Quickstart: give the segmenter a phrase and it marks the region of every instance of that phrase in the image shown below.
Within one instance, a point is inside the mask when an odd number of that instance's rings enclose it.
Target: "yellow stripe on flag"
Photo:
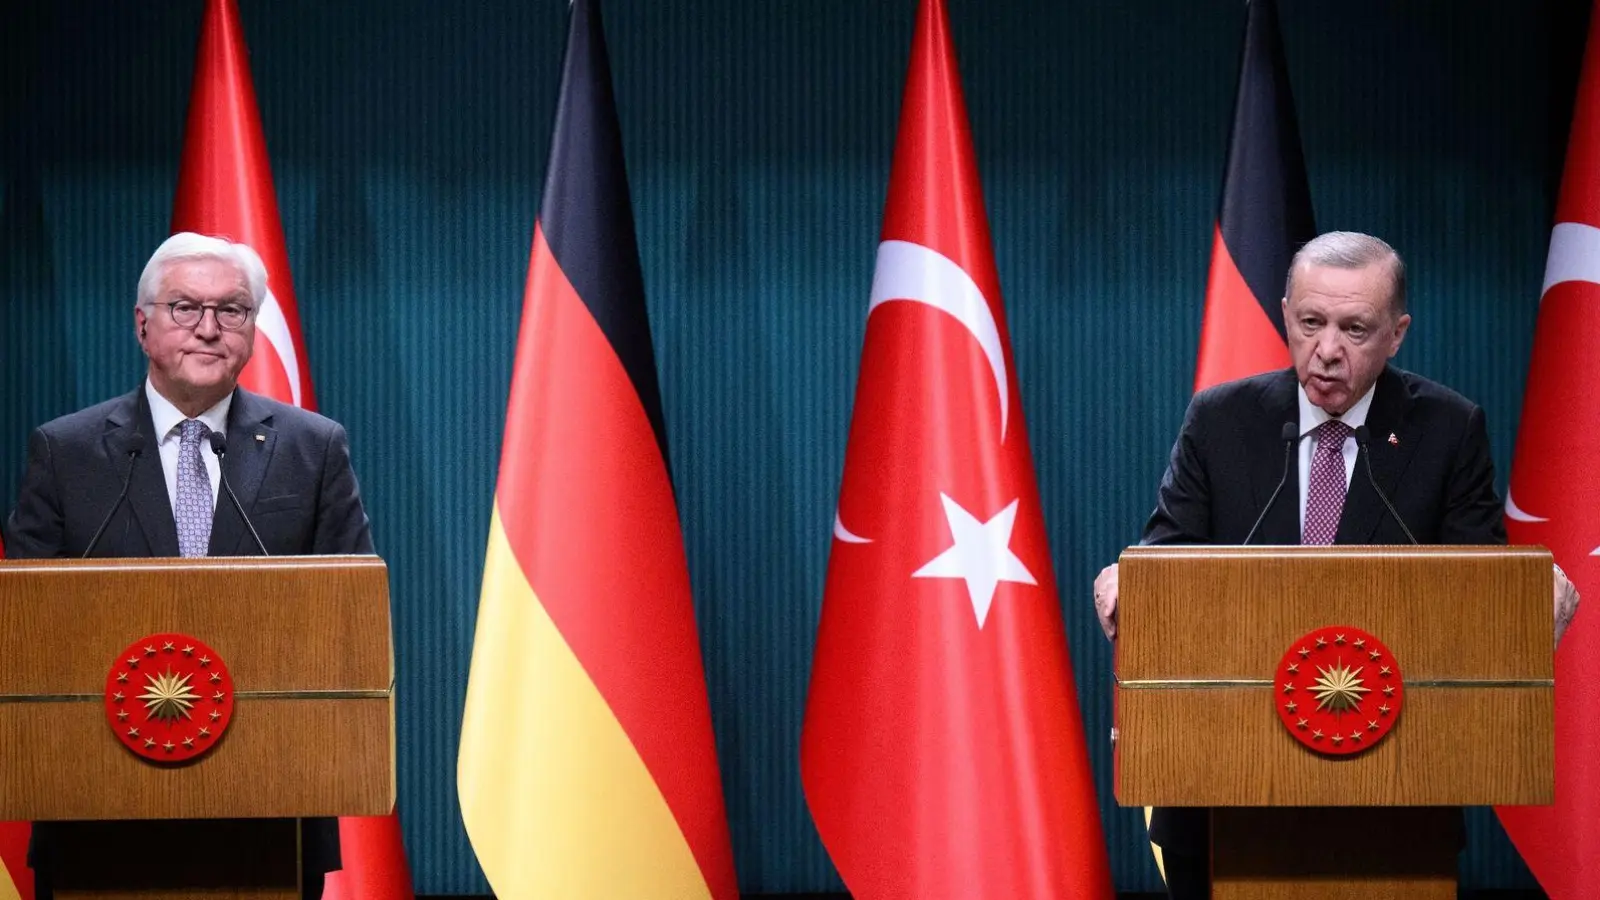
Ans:
[[[23,900],[8,869],[0,864],[0,900]]]
[[[504,900],[575,896],[610,897],[710,898],[697,863],[662,794],[626,733],[533,591],[508,544],[497,503],[492,516],[458,761],[458,791],[464,824],[479,862],[495,894]]]
[[[1151,842],[1149,845],[1159,872],[1164,884],[1166,880],[1164,868],[1164,862],[1163,853],[1161,847]],[[1143,810],[1145,823],[1148,831],[1152,818],[1153,808],[1146,806]]]

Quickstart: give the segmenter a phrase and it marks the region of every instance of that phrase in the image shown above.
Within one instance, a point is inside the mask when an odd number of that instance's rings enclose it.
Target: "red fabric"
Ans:
[[[1512,543],[1546,545],[1583,596],[1579,612],[1565,634],[1555,658],[1555,803],[1549,806],[1496,808],[1503,826],[1551,900],[1593,896],[1600,879],[1600,718],[1593,714],[1600,701],[1600,581],[1600,451],[1600,394],[1594,390],[1594,355],[1600,348],[1600,227],[1600,11],[1592,15],[1585,62],[1573,120],[1556,228],[1577,241],[1552,239],[1549,270],[1570,277],[1548,287],[1541,302],[1508,495],[1506,525]]]
[[[22,900],[34,900],[33,872],[27,865],[27,853],[31,832],[31,823],[26,821],[0,822],[0,859]],[[0,542],[0,558],[4,558],[4,545]]]
[[[880,301],[869,315],[801,745],[801,769],[807,801],[823,842],[852,894],[875,898],[1088,898],[1113,896],[1107,859],[985,214],[943,0],[926,0],[919,11],[873,294]],[[1002,577],[997,583],[981,577],[984,565]],[[962,566],[973,578],[953,577]]]
[[[1221,383],[1287,367],[1292,363],[1284,340],[1243,278],[1218,227],[1215,232],[1194,388],[1196,392]]]
[[[340,819],[339,825],[343,870],[327,873],[322,900],[411,900],[414,896],[408,864],[397,814],[392,812],[389,816],[371,817],[348,817]]]
[[[295,403],[286,362],[292,353],[301,390],[298,405],[313,410],[316,405],[264,137],[257,107],[242,28],[235,0],[208,0],[204,13],[171,229],[221,236],[248,244],[260,255],[268,271],[268,289],[287,326],[287,347],[274,344],[274,329],[258,316],[255,353],[239,379],[242,387],[287,403]],[[326,897],[347,900],[388,900],[414,897],[396,815],[340,820],[343,875],[329,875]],[[335,884],[356,885],[355,893],[338,894]]]
[[[299,405],[314,410],[316,406],[272,179],[268,154],[257,107],[242,28],[235,0],[208,0],[202,25],[171,231],[191,231],[246,243],[260,255],[268,272],[268,287],[286,322],[302,390]],[[283,361],[291,355],[287,348],[273,348],[271,330],[257,322],[256,353],[241,375],[242,387],[293,404]]]
[[[733,898],[738,892],[684,548],[667,463],[639,395],[612,346],[553,255],[541,222],[535,231],[496,495],[505,535],[534,593],[633,743],[679,825],[714,898]]]

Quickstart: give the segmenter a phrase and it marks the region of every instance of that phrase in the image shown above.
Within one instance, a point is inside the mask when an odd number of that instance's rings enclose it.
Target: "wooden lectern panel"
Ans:
[[[1117,799],[1126,806],[1424,806],[1551,803],[1553,795],[1553,640],[1551,559],[1544,549],[1515,547],[1137,547],[1124,551],[1119,572]],[[1393,651],[1406,684],[1404,705],[1393,731],[1374,748],[1352,756],[1326,757],[1307,750],[1285,731],[1273,709],[1273,679],[1278,663],[1293,641],[1315,628],[1345,624],[1372,633]]]
[[[393,665],[386,568],[376,556],[200,559],[0,561],[0,743],[0,820],[296,817],[387,814],[394,799]],[[194,761],[172,765],[150,764],[117,743],[102,711],[107,674],[127,644],[160,631],[186,633],[214,648],[231,671],[236,694],[232,723],[214,750]]]

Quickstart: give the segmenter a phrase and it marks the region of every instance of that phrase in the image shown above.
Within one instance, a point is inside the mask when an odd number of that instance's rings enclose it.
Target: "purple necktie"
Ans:
[[[181,423],[180,445],[177,467],[176,503],[173,509],[181,557],[202,557],[207,555],[214,508],[213,496],[208,476],[201,453],[201,446],[210,430],[200,420],[188,419]]]
[[[1315,441],[1310,465],[1302,543],[1306,545],[1323,545],[1332,544],[1336,536],[1347,491],[1346,469],[1342,449],[1345,441],[1352,433],[1352,429],[1340,420],[1330,419],[1313,430]]]

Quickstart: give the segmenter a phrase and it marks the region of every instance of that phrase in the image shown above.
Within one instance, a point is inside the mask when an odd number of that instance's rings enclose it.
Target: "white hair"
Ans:
[[[1399,255],[1388,243],[1377,237],[1357,232],[1335,231],[1321,234],[1305,244],[1293,257],[1287,274],[1285,297],[1291,296],[1296,271],[1302,265],[1356,270],[1384,261],[1389,261],[1391,278],[1390,311],[1396,318],[1407,312],[1407,283],[1405,264]]]
[[[144,268],[138,282],[137,293],[137,305],[148,308],[156,302],[158,292],[169,268],[179,262],[212,259],[232,264],[243,273],[255,307],[259,308],[263,304],[266,293],[267,271],[259,255],[248,245],[220,238],[188,232],[180,232],[169,237],[156,249]]]

